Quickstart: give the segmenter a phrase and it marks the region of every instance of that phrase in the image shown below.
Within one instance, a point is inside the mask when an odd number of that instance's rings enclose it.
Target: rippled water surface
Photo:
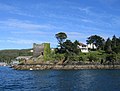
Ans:
[[[120,91],[120,70],[51,70],[33,71],[22,71],[14,70],[8,67],[0,67],[0,91]]]

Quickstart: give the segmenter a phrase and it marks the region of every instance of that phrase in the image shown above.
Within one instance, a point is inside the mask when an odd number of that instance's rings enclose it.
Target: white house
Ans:
[[[87,45],[83,44],[84,43],[79,43],[78,48],[82,49],[81,50],[81,52],[86,53],[90,52],[88,50],[88,49]]]
[[[90,49],[96,49],[98,48],[94,45],[96,44],[90,43],[92,44],[88,44],[87,47]]]
[[[81,50],[81,52],[86,53],[90,52],[89,51],[89,49],[97,49],[97,48],[93,43],[91,44],[86,45],[82,43],[79,43],[78,48],[82,49]]]

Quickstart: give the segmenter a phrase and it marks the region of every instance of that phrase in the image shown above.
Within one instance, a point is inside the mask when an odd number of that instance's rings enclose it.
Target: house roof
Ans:
[[[26,60],[31,58],[33,56],[19,56],[15,59],[26,59]]]
[[[79,45],[82,46],[86,46],[86,45],[80,42],[79,41]]]

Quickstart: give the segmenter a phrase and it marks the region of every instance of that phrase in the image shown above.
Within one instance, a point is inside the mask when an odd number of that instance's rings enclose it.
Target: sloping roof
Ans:
[[[19,56],[15,59],[26,59],[27,60],[31,58],[33,56]]]
[[[79,45],[82,46],[86,46],[86,45],[80,42],[79,41]]]

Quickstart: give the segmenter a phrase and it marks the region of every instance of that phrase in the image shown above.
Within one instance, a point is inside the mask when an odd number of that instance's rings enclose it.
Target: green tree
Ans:
[[[115,35],[114,35],[112,39],[112,49],[116,48],[117,44],[117,39]]]
[[[80,45],[79,41],[75,40],[74,42],[74,46],[77,50],[78,48],[79,43]]]
[[[58,33],[54,36],[57,38],[58,42],[60,45],[63,44],[63,43],[67,37],[67,35],[63,32],[59,32],[61,33]]]
[[[115,40],[117,40],[116,43],[117,46],[120,46],[120,37]]]
[[[61,33],[57,33],[55,36],[58,41],[58,45],[59,44],[57,49],[56,47],[56,53],[64,53],[65,51],[64,47],[63,49],[63,44],[65,40],[67,37],[67,35],[63,32],[59,32]]]
[[[108,38],[105,44],[105,45],[104,49],[106,53],[111,53],[112,52],[112,48],[111,47],[112,43],[110,39],[111,38]]]
[[[71,59],[71,61],[76,60],[77,57],[78,59],[77,55],[79,54],[80,50],[79,48],[78,50],[78,46],[79,42],[77,40],[73,42],[71,40],[67,40],[63,43],[63,47],[65,51],[64,50],[65,56],[66,61],[68,58],[69,62]]]
[[[69,53],[73,53],[73,46],[74,46],[72,42],[70,41],[72,40],[67,40],[63,43],[63,47],[65,50],[65,52],[69,54]]]
[[[70,41],[72,40],[66,40],[63,44],[63,48],[64,48],[66,53],[73,54],[78,54],[80,51],[79,47],[78,49],[79,42],[76,40],[73,42]]]
[[[113,52],[118,53],[120,52],[120,39],[118,38],[114,35],[112,39],[112,50]]]
[[[79,54],[81,50],[80,49],[79,47],[78,49],[78,45],[80,45],[79,41],[75,40],[73,44],[74,44],[74,48],[73,46],[74,50],[75,55],[76,54]]]
[[[99,49],[104,49],[103,46],[104,48],[104,44],[105,40],[101,37],[97,35],[93,35],[93,36],[88,37],[87,41],[86,39],[88,45],[89,44],[95,44],[98,50]]]

